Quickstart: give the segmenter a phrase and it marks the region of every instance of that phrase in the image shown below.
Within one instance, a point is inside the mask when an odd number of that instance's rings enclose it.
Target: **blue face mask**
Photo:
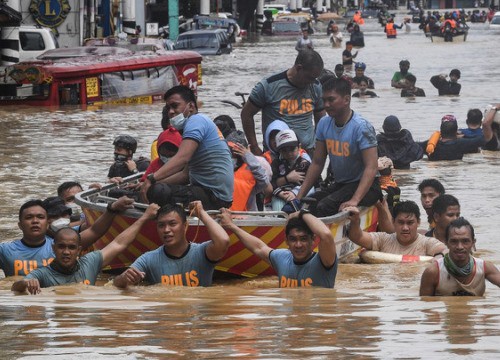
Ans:
[[[170,119],[170,125],[179,131],[182,131],[184,128],[187,118],[184,114],[184,112],[186,109],[182,112]]]

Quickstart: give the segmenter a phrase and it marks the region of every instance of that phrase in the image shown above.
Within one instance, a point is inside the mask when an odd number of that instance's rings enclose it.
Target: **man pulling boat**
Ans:
[[[462,218],[458,218],[450,223],[446,230],[446,245],[450,251],[444,257],[431,264],[424,272],[421,279],[420,292],[420,296],[483,296],[485,291],[485,279],[489,281],[500,288],[500,272],[493,263],[474,257],[471,254],[476,242],[473,226],[466,220]]]
[[[220,219],[222,226],[234,233],[247,249],[274,268],[277,273],[280,287],[307,287],[316,286],[330,288],[334,287],[338,263],[334,239],[330,230],[324,223],[305,209],[290,215],[285,230],[288,249],[274,249],[270,247],[261,240],[235,225],[232,220],[230,211],[226,209],[221,209]],[[318,252],[313,252],[315,235],[319,237]]]
[[[74,283],[82,283],[88,285],[95,285],[97,278],[103,267],[107,266],[113,258],[123,251],[136,237],[144,224],[155,217],[159,207],[155,204],[151,204],[140,218],[120,234],[109,244],[101,250],[94,251],[80,257],[81,250],[82,250],[80,234],[72,228],[62,228],[56,233],[52,247],[56,258],[47,266],[35,270],[31,272],[22,280],[16,281],[12,286],[11,290],[17,292],[23,292],[27,291],[33,295],[39,294],[43,288]]]

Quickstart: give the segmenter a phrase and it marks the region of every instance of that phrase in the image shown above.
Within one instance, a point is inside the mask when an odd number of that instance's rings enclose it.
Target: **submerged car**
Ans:
[[[493,17],[489,25],[489,29],[494,30],[500,30],[500,12],[496,12]]]
[[[193,30],[180,34],[175,45],[175,50],[192,50],[199,53],[201,55],[214,55],[229,54],[232,50],[232,46],[225,30],[221,29],[216,29],[212,30]]]

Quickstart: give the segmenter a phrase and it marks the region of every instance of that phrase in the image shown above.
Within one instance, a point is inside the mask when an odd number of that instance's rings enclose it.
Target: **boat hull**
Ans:
[[[244,246],[232,232],[228,231],[230,238],[230,245],[227,253],[216,266],[216,270],[246,277],[251,277],[276,274],[271,266],[254,255],[248,250]],[[259,238],[272,248],[287,248],[285,240],[285,233],[286,219],[274,216],[267,216],[247,215],[240,213],[233,221],[247,232]],[[155,221],[149,221],[142,228],[141,232],[127,249],[115,258],[105,270],[128,268],[142,253],[156,249],[163,244],[158,237]],[[322,219],[329,228],[335,240],[337,254],[340,260],[346,258],[359,250],[359,246],[350,241],[346,236],[348,223],[347,215],[343,213],[328,217]],[[114,222],[106,234],[94,244],[94,250],[101,249],[111,242],[119,234],[134,222],[143,212],[137,208],[115,216]],[[91,200],[99,195],[96,190],[90,190],[77,195],[77,203],[81,205],[89,223],[93,224],[96,220],[106,209],[106,203],[99,203]],[[196,218],[190,218],[187,233],[187,239],[198,243],[210,240],[204,225]],[[361,223],[363,228],[368,231],[375,231],[377,224],[377,210],[373,207],[363,209],[361,213]],[[317,251],[318,239],[315,239],[315,251]]]
[[[430,37],[431,41],[435,43],[450,42],[465,42],[467,37],[468,32],[464,32],[464,33],[453,35],[448,36],[448,37],[441,33],[437,34],[434,34],[428,33],[429,35],[426,34],[426,36]]]

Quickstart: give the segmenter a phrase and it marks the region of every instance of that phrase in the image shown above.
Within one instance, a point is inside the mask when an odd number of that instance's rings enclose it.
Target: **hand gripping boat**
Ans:
[[[286,213],[273,211],[269,212],[234,212],[234,223],[249,233],[259,238],[272,248],[286,248],[285,235]],[[216,269],[220,271],[247,277],[253,277],[263,275],[275,275],[274,270],[266,263],[255,256],[243,246],[236,236],[230,233],[230,247],[225,257],[217,264]],[[162,244],[157,234],[155,222],[152,221],[144,225],[140,233],[134,241],[126,250],[116,257],[113,261],[105,270],[126,268],[143,253],[156,249]],[[110,184],[98,189],[91,189],[76,195],[76,203],[82,207],[88,221],[91,225],[106,209],[107,203],[117,200],[108,196],[109,191],[116,188],[116,184]],[[329,227],[335,239],[337,255],[341,261],[358,250],[359,246],[350,241],[346,235],[348,222],[347,215],[342,213],[322,219]],[[94,244],[94,249],[101,249],[109,243],[119,234],[139,218],[141,214],[148,205],[135,202],[135,207],[115,216],[113,224],[105,235]],[[186,237],[192,242],[203,242],[209,240],[208,234],[202,222],[195,218],[188,218],[189,226]],[[365,231],[375,231],[377,224],[377,210],[373,207],[362,209],[361,216],[361,223]],[[137,174],[127,178],[121,186],[137,182],[142,174]],[[319,240],[316,238],[315,251]],[[213,211],[208,213],[218,213]]]

